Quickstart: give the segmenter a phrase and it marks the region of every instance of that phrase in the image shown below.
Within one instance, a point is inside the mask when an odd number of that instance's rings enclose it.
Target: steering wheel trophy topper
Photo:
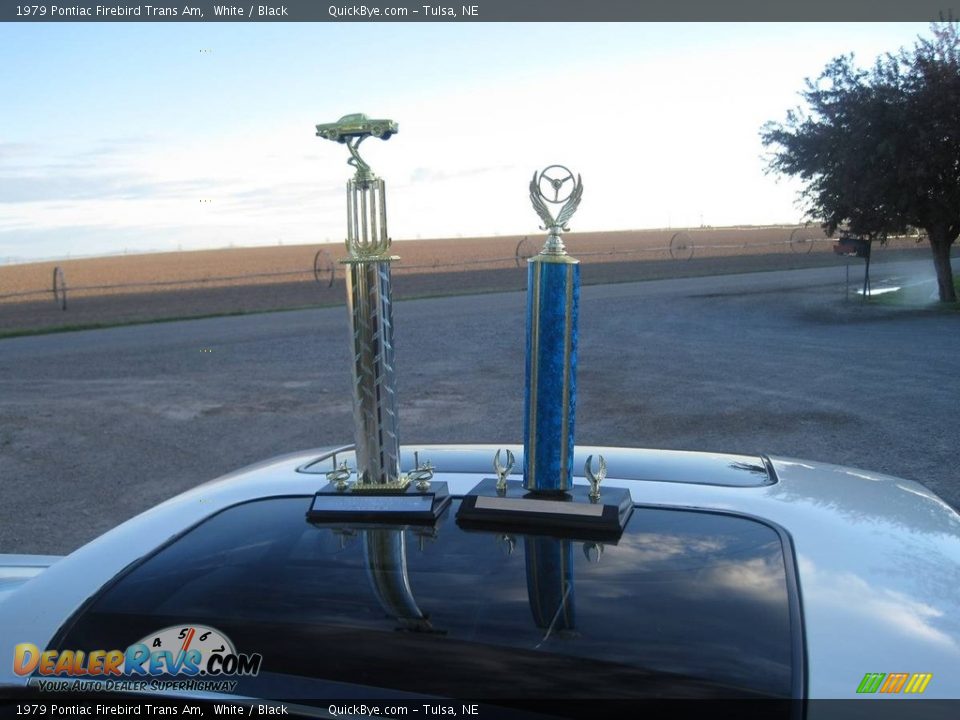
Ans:
[[[564,203],[578,186],[582,193],[582,184],[578,175],[576,183],[571,185],[561,196],[561,191],[566,183],[573,180],[573,173],[563,165],[551,165],[535,175],[539,195],[548,202],[559,203]],[[552,198],[547,195],[552,194]]]
[[[328,484],[316,494],[307,518],[313,522],[334,521],[433,522],[450,503],[446,482],[432,483],[433,468],[429,461],[409,474],[401,473],[392,311],[391,263],[400,258],[390,255],[391,240],[387,232],[384,179],[378,178],[358,153],[359,144],[372,135],[386,140],[399,129],[393,120],[372,120],[363,113],[344,115],[338,122],[316,125],[317,136],[347,145],[355,172],[347,183],[347,258],[339,261],[346,266],[345,281],[351,331],[354,428],[357,480],[350,484],[350,469],[343,465],[328,473]]]
[[[565,250],[560,234],[569,230],[567,223],[579,206],[584,188],[579,174],[574,181],[573,173],[563,165],[550,165],[534,175],[529,186],[530,198],[534,208],[545,224],[539,228],[550,232],[543,250],[546,254],[565,255]],[[555,219],[545,203],[563,204]]]
[[[548,235],[541,252],[528,260],[527,331],[525,373],[523,471],[522,483],[506,480],[514,457],[508,452],[506,465],[502,464],[499,450],[493,462],[497,478],[485,479],[465,497],[457,514],[459,524],[504,524],[511,527],[553,523],[595,538],[604,534],[619,536],[633,508],[628,489],[606,488],[601,497],[600,484],[606,472],[606,461],[598,455],[598,469],[594,474],[588,460],[586,469],[591,485],[574,485],[574,427],[577,385],[576,381],[580,279],[580,262],[567,253],[561,238],[583,197],[582,178],[563,165],[551,165],[534,174],[528,186],[530,200]]]

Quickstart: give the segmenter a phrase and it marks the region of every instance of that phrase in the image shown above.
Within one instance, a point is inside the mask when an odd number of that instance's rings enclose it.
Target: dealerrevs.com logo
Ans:
[[[212,627],[200,625],[169,626],[147,636],[123,650],[41,650],[31,642],[15,645],[13,668],[16,675],[31,676],[31,684],[43,691],[85,691],[94,690],[117,691],[162,690],[166,689],[222,691],[230,692],[236,687],[236,676],[256,676],[260,671],[262,656],[258,653],[238,653],[230,639],[223,633]]]

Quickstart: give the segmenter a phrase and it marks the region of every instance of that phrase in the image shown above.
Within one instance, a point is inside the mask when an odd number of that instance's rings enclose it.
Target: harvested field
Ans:
[[[341,244],[244,248],[77,259],[0,267],[0,333],[46,328],[71,327],[343,303],[343,271],[337,260],[347,254]],[[832,253],[833,242],[814,227],[742,227],[736,228],[671,229],[593,233],[571,233],[564,238],[570,253],[582,260],[584,282],[594,284],[658,278],[840,264],[845,261]],[[525,286],[524,258],[538,252],[544,238],[540,235],[397,241],[392,248],[402,259],[394,265],[395,291],[399,298],[457,293],[520,290]],[[906,237],[877,250],[875,255],[929,252]]]

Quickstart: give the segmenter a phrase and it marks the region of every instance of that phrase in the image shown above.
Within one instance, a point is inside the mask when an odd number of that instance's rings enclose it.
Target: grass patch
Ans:
[[[343,306],[342,302],[278,308],[215,312],[206,314],[123,320],[32,328],[21,328],[9,330],[0,330],[0,339],[130,326],[257,314],[272,313]],[[584,287],[660,281],[666,280],[779,271],[766,268],[752,269],[726,269],[720,270],[705,268],[689,272],[659,276],[624,278],[600,278],[582,282]],[[445,298],[476,295],[525,292],[525,286],[512,288],[469,287],[465,289],[394,295],[395,302]],[[788,271],[804,267],[787,267]]]
[[[344,302],[336,302],[278,308],[215,312],[206,314],[123,320],[32,328],[21,328],[9,330],[0,330],[0,339],[112,328],[215,318],[248,315],[288,312],[302,310],[321,309],[344,306]],[[525,288],[483,288],[455,291],[415,294],[395,296],[393,301],[398,302],[410,300],[438,299],[470,295],[478,295],[515,292],[523,292]]]
[[[344,302],[333,302],[280,308],[227,311],[202,314],[60,325],[47,327],[0,330],[0,339],[130,326],[257,314],[337,307],[342,307]],[[582,281],[584,286],[595,286],[653,282],[665,280],[773,272],[823,267],[828,265],[807,265],[790,262],[781,267],[757,267],[741,266],[718,268],[714,266],[702,267],[689,267],[684,270],[646,276],[617,278],[597,277]],[[525,285],[518,287],[465,287],[457,289],[395,294],[395,301],[434,299],[474,295],[525,292]],[[930,305],[929,294],[912,287],[895,292],[869,298],[868,303],[877,305],[922,306]],[[938,308],[951,308],[960,310],[960,304],[952,305],[937,305]],[[955,280],[960,295],[960,275]]]
[[[28,336],[41,335],[89,330],[184,321],[257,314],[275,313],[334,307],[343,303],[308,305],[282,308],[230,311],[198,315],[164,317],[152,319],[135,319],[123,321],[54,326],[50,327],[7,330],[0,330],[0,339]]]
[[[948,303],[941,303],[936,300],[936,285],[931,283],[923,283],[902,288],[898,290],[870,297],[868,301],[870,305],[893,307],[929,307],[936,310],[960,311],[960,302]],[[960,297],[960,276],[954,276],[954,289]]]

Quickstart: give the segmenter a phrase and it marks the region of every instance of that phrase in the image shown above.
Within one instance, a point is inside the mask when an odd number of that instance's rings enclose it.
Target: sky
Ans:
[[[363,157],[386,183],[389,233],[395,240],[536,233],[539,220],[529,204],[527,185],[536,170],[561,163],[583,176],[583,200],[570,225],[573,231],[795,223],[803,218],[796,181],[766,174],[759,128],[798,104],[806,77],[816,77],[831,58],[852,52],[863,66],[928,32],[924,23],[536,23],[250,23],[0,23],[0,251],[0,263],[79,256],[242,246],[341,242],[345,234],[345,182],[351,174],[346,147],[315,136],[315,126],[357,111],[398,122],[400,132],[386,142],[371,137],[360,147]]]

